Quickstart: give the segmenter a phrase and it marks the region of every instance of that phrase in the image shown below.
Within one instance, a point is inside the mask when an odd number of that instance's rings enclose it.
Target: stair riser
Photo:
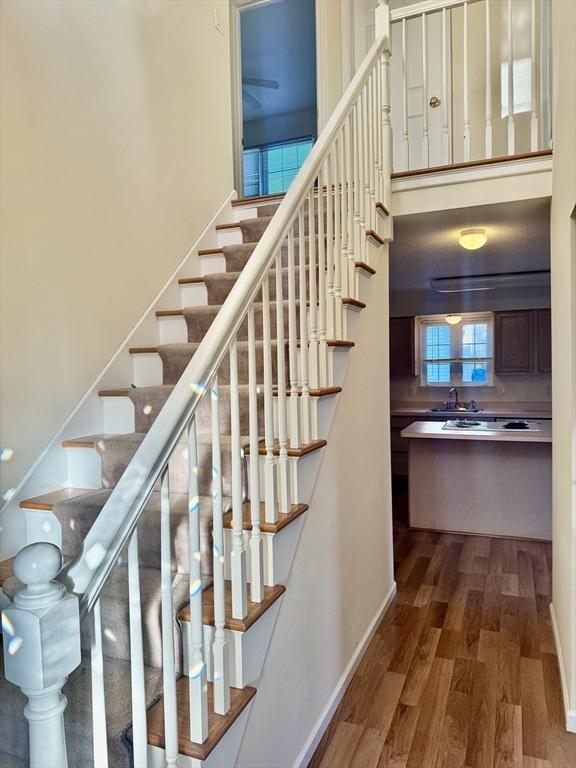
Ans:
[[[238,224],[242,234],[242,242],[247,243],[251,243],[259,241],[270,223],[267,217],[261,215],[256,219],[241,221]],[[304,234],[309,235],[309,218],[305,215],[304,224]],[[295,235],[299,235],[299,221],[296,219],[293,231]],[[326,231],[326,223],[327,221],[326,212],[324,212],[324,231]],[[318,216],[316,215],[315,231],[318,232]]]

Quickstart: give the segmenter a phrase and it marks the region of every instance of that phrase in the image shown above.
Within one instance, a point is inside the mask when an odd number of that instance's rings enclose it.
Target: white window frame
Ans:
[[[446,314],[418,316],[415,320],[417,367],[419,374],[419,387],[424,388],[435,388],[466,387],[486,388],[494,385],[494,314],[490,312],[478,312],[474,313],[461,313],[462,320],[456,326],[446,323]],[[461,353],[449,358],[433,361],[441,363],[449,363],[452,368],[460,365],[465,362],[477,361],[488,363],[487,379],[485,383],[462,381],[462,373],[454,373],[451,369],[451,378],[450,382],[431,383],[427,381],[424,367],[427,360],[423,357],[425,328],[430,325],[444,324],[450,328],[453,348],[461,344],[462,328],[469,322],[479,322],[486,321],[488,325],[488,356],[480,358],[464,358]]]

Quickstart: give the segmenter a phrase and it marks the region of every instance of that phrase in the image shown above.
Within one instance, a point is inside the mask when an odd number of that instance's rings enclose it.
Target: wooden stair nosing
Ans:
[[[446,165],[427,167],[427,168],[396,172],[391,174],[391,179],[393,180],[450,171],[458,170],[504,163],[514,161],[520,161],[540,158],[554,155],[552,149],[545,149],[536,151],[512,155],[508,155],[491,158],[463,162]]]
[[[262,533],[267,533],[276,534],[309,509],[308,504],[292,504],[289,513],[278,513],[278,520],[274,523],[269,523],[265,521],[265,504],[261,501],[260,508],[260,529]],[[243,516],[243,530],[248,531],[252,531],[251,512],[251,501],[245,501],[242,508]],[[224,529],[233,529],[232,518],[232,511],[224,513],[223,520]]]
[[[223,223],[215,225],[215,229],[218,231],[223,231],[233,229],[239,229],[240,227],[240,222],[233,222],[229,223]]]
[[[367,229],[366,232],[366,237],[372,239],[380,245],[384,245],[385,241],[375,230],[371,229]]]
[[[201,284],[205,283],[205,279],[202,275],[198,277],[186,277],[178,279],[178,285],[195,284]]]
[[[376,270],[374,268],[362,261],[356,261],[355,263],[355,267],[366,272],[371,275],[372,275],[376,274]]]
[[[376,205],[376,209],[383,213],[386,216],[390,216],[390,212],[386,206],[382,203],[377,201]]]
[[[225,715],[219,715],[214,712],[214,692],[212,683],[207,683],[208,715],[208,736],[201,745],[190,741],[190,716],[188,677],[183,676],[176,682],[177,700],[178,738],[178,753],[199,760],[205,760],[255,695],[257,690],[249,685],[242,689],[230,688],[230,708]],[[163,695],[148,709],[147,718],[148,745],[165,748]],[[127,732],[128,739],[132,741],[132,725]]]
[[[307,444],[301,445],[299,448],[287,447],[287,456],[290,457],[300,458],[308,454],[319,450],[327,445],[327,441],[323,439],[319,439]],[[266,456],[266,449],[264,440],[259,440],[259,456]],[[273,453],[274,456],[280,456],[280,447],[277,439],[274,444]],[[245,455],[250,455],[250,449],[248,445],[244,449]]]
[[[223,254],[223,248],[221,247],[216,247],[218,248],[199,249],[198,251],[198,255],[201,256],[207,256],[212,255]]]
[[[100,489],[91,489],[67,487],[20,501],[19,507],[25,509],[31,509],[45,511],[52,511],[54,506],[57,502],[74,498]]]
[[[232,617],[232,590],[230,580],[225,580],[225,628],[233,631],[245,632],[267,611],[286,590],[285,586],[279,585],[264,587],[264,594],[262,602],[258,603],[247,600],[247,615],[242,619],[236,619]],[[214,588],[212,584],[202,592],[203,625],[208,626],[214,626]],[[190,606],[186,604],[177,614],[177,619],[186,622],[190,622]]]
[[[263,195],[245,198],[245,196],[232,201],[231,202],[232,207],[240,207],[253,205],[259,203],[267,203],[280,202],[285,197],[285,193],[275,193],[268,195]]]
[[[158,347],[149,346],[147,347],[129,347],[129,354],[158,354]]]
[[[352,306],[356,307],[360,309],[364,309],[366,307],[366,303],[351,297],[343,297],[341,300],[343,304]]]

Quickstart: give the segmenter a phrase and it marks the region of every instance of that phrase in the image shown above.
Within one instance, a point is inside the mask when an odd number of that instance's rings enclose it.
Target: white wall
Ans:
[[[2,107],[1,182],[1,444],[15,450],[12,461],[2,464],[2,488],[12,487],[21,478],[106,363],[233,186],[231,154],[228,0],[173,2],[138,0],[86,2],[20,0],[0,3],[2,56],[0,67]],[[225,30],[224,36],[215,29],[212,17],[216,9]]]
[[[286,141],[304,137],[316,136],[317,130],[317,113],[315,108],[309,108],[294,111],[286,114],[273,115],[263,118],[251,120],[244,123],[244,148],[248,148],[274,142]]]
[[[576,429],[576,146],[576,3],[556,0],[552,3],[554,96],[554,157],[551,220],[553,376],[553,603],[564,687],[565,703],[571,728],[576,731],[576,510],[574,492],[576,480],[576,448],[574,440]]]
[[[393,586],[393,565],[389,465],[388,346],[387,333],[382,334],[382,317],[387,317],[388,291],[385,257],[383,247],[359,329],[321,466],[273,636],[237,763],[238,768],[283,768],[293,765],[360,641]],[[373,339],[380,338],[382,343],[376,348]]]

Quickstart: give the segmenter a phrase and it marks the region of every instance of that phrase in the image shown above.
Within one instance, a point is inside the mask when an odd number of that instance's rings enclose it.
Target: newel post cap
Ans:
[[[62,552],[53,543],[37,542],[24,547],[16,557],[13,568],[15,577],[25,585],[15,596],[13,606],[3,611],[2,624],[6,679],[24,689],[33,690],[42,690],[64,680],[81,662],[79,602],[76,596],[67,592],[61,583],[54,581],[62,566]]]

